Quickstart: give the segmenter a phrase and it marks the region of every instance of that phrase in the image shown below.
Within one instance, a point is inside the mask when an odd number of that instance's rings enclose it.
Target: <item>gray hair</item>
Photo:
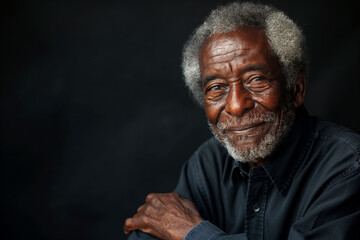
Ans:
[[[272,54],[278,58],[287,82],[287,89],[291,89],[298,80],[298,74],[302,69],[306,74],[307,62],[307,57],[305,43],[305,38],[300,28],[288,17],[282,12],[268,5],[258,4],[246,2],[242,3],[238,2],[234,2],[227,5],[219,7],[211,12],[209,16],[205,19],[204,23],[199,26],[190,37],[183,49],[183,58],[182,65],[185,82],[196,101],[201,105],[204,97],[199,64],[199,52],[205,40],[214,34],[231,32],[241,28],[256,27],[263,29],[268,40]]]

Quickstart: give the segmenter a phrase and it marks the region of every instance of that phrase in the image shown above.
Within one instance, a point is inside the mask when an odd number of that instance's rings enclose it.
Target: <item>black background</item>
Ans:
[[[210,136],[203,110],[192,102],[182,80],[180,65],[182,46],[194,29],[215,6],[226,1],[53,1],[9,1],[1,2],[1,176],[3,200],[1,213],[2,229],[5,239],[123,239],[122,226],[125,218],[131,216],[142,203],[148,192],[168,192],[174,188],[182,165],[203,140]],[[262,1],[270,3],[284,11],[302,27],[307,37],[310,56],[309,88],[306,103],[309,113],[340,123],[360,133],[359,98],[360,94],[359,69],[359,15],[356,7],[347,1],[290,1]]]

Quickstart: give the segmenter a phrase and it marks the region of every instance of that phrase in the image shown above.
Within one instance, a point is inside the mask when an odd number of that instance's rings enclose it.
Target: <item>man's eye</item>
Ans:
[[[267,85],[269,82],[267,78],[263,77],[262,77],[258,76],[260,77],[255,77],[251,79],[249,79],[248,83],[246,84],[250,86],[254,86],[258,87]]]
[[[223,89],[223,86],[217,85],[213,86],[208,89],[214,91],[219,91]]]
[[[210,97],[218,97],[224,94],[225,90],[226,90],[226,86],[221,84],[214,84],[209,86],[208,86],[205,91],[205,94]]]
[[[260,92],[266,90],[269,86],[270,88],[269,81],[267,78],[259,76],[255,77],[254,77],[250,79],[249,79],[245,85],[246,87],[252,91],[256,92]]]
[[[219,84],[215,84],[217,85],[212,85],[207,87],[206,92],[219,92],[224,90],[224,86],[223,86]]]
[[[253,81],[258,82],[263,81],[266,79],[263,77],[257,77],[252,80]]]

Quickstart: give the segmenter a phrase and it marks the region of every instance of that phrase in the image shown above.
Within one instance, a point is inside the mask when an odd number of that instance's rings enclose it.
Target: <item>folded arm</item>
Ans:
[[[184,239],[188,232],[203,220],[197,210],[194,204],[190,201],[181,197],[178,193],[152,194],[147,195],[145,204],[139,207],[136,214],[131,218],[127,219],[124,226],[124,232],[128,235],[131,231],[140,230],[145,233],[149,234],[159,239]]]

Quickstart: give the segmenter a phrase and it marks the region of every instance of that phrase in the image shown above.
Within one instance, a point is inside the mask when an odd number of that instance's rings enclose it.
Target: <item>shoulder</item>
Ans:
[[[314,133],[314,138],[317,143],[322,146],[329,150],[332,150],[334,154],[338,152],[343,154],[348,152],[350,154],[354,154],[354,158],[356,156],[358,161],[360,158],[360,135],[357,133],[345,127],[335,123],[323,120],[319,118],[315,118],[317,123]]]
[[[344,182],[359,174],[360,166],[360,135],[343,126],[315,117],[316,123],[312,145],[308,154],[308,158],[309,160],[306,165],[314,172],[314,176],[319,179],[323,179],[322,184],[330,186],[337,182]]]

